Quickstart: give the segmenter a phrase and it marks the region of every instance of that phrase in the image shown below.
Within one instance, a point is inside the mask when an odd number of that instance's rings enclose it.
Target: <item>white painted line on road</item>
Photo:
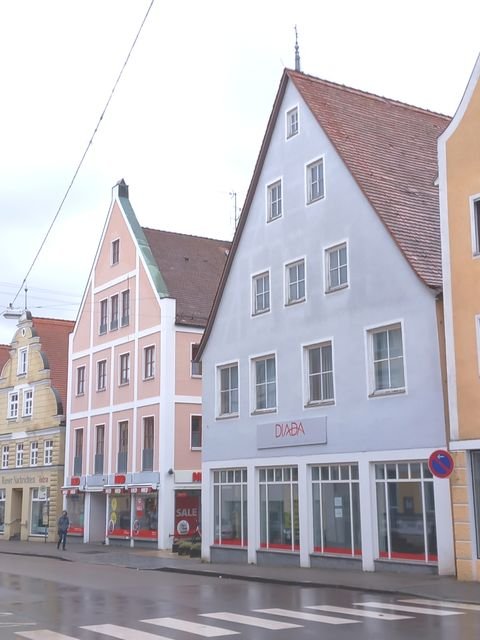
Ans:
[[[456,608],[475,611],[480,611],[480,605],[467,603],[448,601],[438,600],[434,600],[418,598],[411,599],[402,599],[398,601],[403,602],[414,604],[439,606]]]
[[[111,624],[103,624],[101,625],[93,625],[80,627],[83,629],[91,631],[122,640],[172,640],[165,637],[135,629],[125,627]]]
[[[179,619],[167,617],[160,618],[141,620],[141,622],[162,626],[172,629],[183,631],[198,635],[205,637],[218,637],[228,635],[237,635],[239,632],[197,623],[186,621]]]
[[[77,638],[45,629],[41,630],[30,631],[20,632],[15,632],[15,635],[32,640],[78,640]]]
[[[289,610],[278,608],[273,608],[269,609],[263,609],[255,610],[253,611],[274,615],[278,615],[297,619],[323,623],[336,625],[345,624],[355,624],[359,622],[358,620],[354,620],[321,615],[299,611]]]
[[[380,608],[382,609],[404,611],[404,612],[442,616],[459,615],[463,615],[463,612],[453,611],[447,611],[436,609],[425,608],[395,604],[375,602],[358,602],[353,604],[360,606]]]
[[[335,613],[354,615],[361,617],[391,621],[398,620],[409,619],[413,618],[410,616],[401,615],[370,611],[366,611],[350,608],[326,605],[312,605],[305,608]]]
[[[228,612],[215,612],[217,613],[199,614],[199,615],[216,619],[221,620],[234,622],[240,624],[263,628],[273,630],[279,630],[293,628],[301,628],[302,625],[291,623],[282,622],[251,616],[244,615]]]
[[[13,613],[11,612],[0,612],[0,615],[13,615]]]

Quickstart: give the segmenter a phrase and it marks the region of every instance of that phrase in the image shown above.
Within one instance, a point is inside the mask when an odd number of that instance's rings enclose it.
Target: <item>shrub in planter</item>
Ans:
[[[172,544],[172,552],[177,554],[181,540],[174,538]]]
[[[179,543],[178,548],[178,554],[181,555],[189,555],[192,544],[190,541],[183,541]]]
[[[190,550],[190,557],[194,558],[195,557],[200,557],[201,555],[201,543],[197,542],[196,543],[192,543]]]

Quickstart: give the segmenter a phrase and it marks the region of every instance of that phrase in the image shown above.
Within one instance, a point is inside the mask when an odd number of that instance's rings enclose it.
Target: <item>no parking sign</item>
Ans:
[[[445,450],[435,450],[430,456],[428,462],[428,466],[433,476],[440,478],[446,478],[450,476],[454,468],[454,462],[450,453]]]

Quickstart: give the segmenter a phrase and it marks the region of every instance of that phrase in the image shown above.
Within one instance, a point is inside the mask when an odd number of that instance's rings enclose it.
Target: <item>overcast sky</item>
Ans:
[[[184,0],[178,3],[155,0],[151,12],[80,172],[28,280],[28,308],[37,316],[75,319],[109,207],[113,185],[123,177],[129,186],[131,203],[142,226],[225,239],[233,236],[235,198],[240,209],[247,189],[283,69],[294,66],[294,25],[298,28],[302,71],[316,76],[453,116],[479,53],[480,3],[470,0],[404,0],[401,4],[374,0],[339,0],[335,2],[266,0]],[[2,85],[0,163],[0,313],[13,301],[38,251],[99,118],[151,0],[0,0],[0,52]],[[0,316],[0,343],[11,343],[17,324]],[[23,308],[25,300],[23,287],[13,306]]]

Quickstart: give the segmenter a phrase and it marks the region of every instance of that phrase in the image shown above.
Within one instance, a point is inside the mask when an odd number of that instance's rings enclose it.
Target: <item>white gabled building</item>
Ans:
[[[436,139],[450,122],[447,117],[286,69],[279,87],[239,224],[200,348],[203,370],[203,558],[214,561],[311,566],[352,565],[370,571],[407,563],[421,570],[450,574],[454,572],[452,520],[448,480],[433,478],[427,462],[432,451],[446,446],[443,382],[441,268],[437,176]]]

